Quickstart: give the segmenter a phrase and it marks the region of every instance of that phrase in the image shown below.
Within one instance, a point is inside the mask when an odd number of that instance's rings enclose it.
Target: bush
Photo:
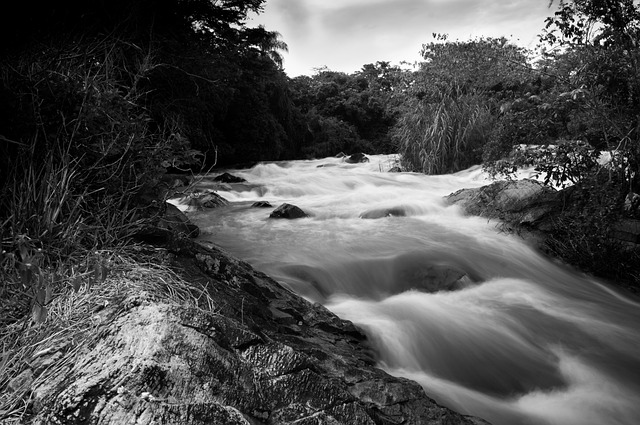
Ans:
[[[489,108],[480,95],[465,95],[455,96],[448,94],[443,96],[439,102],[433,103],[414,102],[413,110],[402,115],[395,129],[394,137],[401,159],[403,169],[430,174],[444,174],[458,171],[481,162],[481,148],[487,141],[493,121]]]
[[[153,186],[167,167],[192,162],[196,153],[190,149],[187,140],[181,136],[179,120],[168,116],[160,123],[150,120],[145,105],[145,94],[138,91],[138,83],[152,66],[148,54],[121,40],[113,39],[74,44],[64,50],[54,48],[16,58],[3,64],[0,69],[3,96],[11,106],[3,116],[0,146],[0,273],[3,284],[0,290],[2,299],[24,298],[12,304],[22,306],[16,317],[31,311],[37,319],[48,287],[40,277],[50,274],[60,264],[103,248],[123,246],[146,223],[139,198],[142,188]]]

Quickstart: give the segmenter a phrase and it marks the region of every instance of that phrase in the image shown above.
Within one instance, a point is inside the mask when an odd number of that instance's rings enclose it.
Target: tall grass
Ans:
[[[443,93],[438,101],[426,102],[415,100],[400,118],[394,132],[394,139],[398,147],[403,169],[430,174],[444,174],[458,171],[480,162],[482,146],[487,142],[493,122],[490,110],[480,95],[461,95],[453,93]]]
[[[16,385],[16,378],[27,366],[28,356],[23,355],[31,342],[44,340],[61,325],[55,311],[67,297],[93,285],[101,285],[114,273],[109,258],[128,250],[133,236],[152,219],[151,212],[158,210],[141,201],[141,194],[156,183],[168,164],[182,164],[192,159],[194,153],[182,135],[180,117],[167,114],[160,119],[152,119],[147,108],[147,93],[143,87],[149,73],[158,65],[152,54],[120,39],[99,39],[67,44],[64,48],[47,45],[0,63],[0,93],[5,113],[0,117],[0,395],[0,421],[21,416],[29,406],[28,396]],[[136,269],[132,261],[127,268]]]

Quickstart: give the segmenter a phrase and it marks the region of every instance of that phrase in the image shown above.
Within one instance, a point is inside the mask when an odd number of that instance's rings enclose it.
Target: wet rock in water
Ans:
[[[197,237],[200,232],[199,228],[189,220],[189,218],[176,206],[168,202],[164,202],[159,206],[152,206],[146,212],[146,214],[152,214],[152,218],[147,226],[138,231],[135,235],[136,239],[149,243],[164,243],[176,236]]]
[[[365,163],[370,161],[368,157],[363,153],[355,153],[345,159],[345,162],[350,163]]]
[[[399,166],[395,166],[388,170],[389,173],[397,173],[402,172],[402,170]]]
[[[339,152],[336,156],[335,154],[335,158],[343,158],[347,156],[344,152]]]
[[[251,207],[256,208],[270,208],[273,206],[267,201],[255,201],[251,206]]]
[[[459,414],[435,403],[416,382],[391,376],[377,368],[364,334],[350,322],[341,319],[319,304],[312,304],[284,288],[272,279],[213,247],[207,248],[188,240],[181,240],[170,249],[172,255],[164,258],[190,282],[203,282],[216,304],[213,309],[145,293],[133,294],[104,308],[104,319],[91,327],[91,343],[66,353],[67,357],[53,368],[48,368],[31,384],[34,415],[29,422],[36,425],[55,424],[89,424],[115,425],[134,423],[140,425],[163,424],[191,425],[220,424],[234,425],[279,424],[395,424],[456,425],[487,424],[483,420]]]
[[[214,178],[214,181],[218,182],[229,183],[239,183],[246,182],[246,180],[245,179],[225,172],[225,173],[222,174]]]
[[[447,264],[436,259],[430,259],[426,256],[419,253],[410,253],[402,255],[395,259],[393,266],[394,281],[398,284],[396,290],[409,290],[411,289],[431,293],[460,289],[471,283],[468,278],[466,283],[461,280],[467,276],[466,271],[455,265]]]
[[[216,208],[224,206],[229,205],[229,202],[221,196],[211,190],[206,192],[196,192],[189,194],[187,199],[186,204],[197,209],[207,209]]]
[[[286,203],[284,203],[277,208],[270,214],[270,218],[285,219],[295,219],[308,217],[310,216],[297,206]]]
[[[446,197],[448,203],[461,206],[466,213],[490,218],[494,218],[518,225],[535,225],[543,220],[550,214],[557,210],[559,199],[557,191],[535,180],[524,179],[515,181],[498,181],[484,187],[469,189],[462,189]]]
[[[359,215],[359,217],[363,219],[375,219],[387,217],[402,217],[406,216],[406,210],[402,207],[390,207],[392,208],[375,209],[369,210]]]

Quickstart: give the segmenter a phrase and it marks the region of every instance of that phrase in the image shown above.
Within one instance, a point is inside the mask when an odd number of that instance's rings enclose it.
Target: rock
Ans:
[[[160,218],[159,227],[180,233],[190,237],[197,237],[199,234],[199,230],[197,226],[191,223],[187,216],[174,205],[166,202],[166,207],[164,215]]]
[[[218,182],[229,183],[239,183],[246,182],[246,180],[245,179],[225,172],[225,173],[222,174],[214,178],[214,181]]]
[[[229,202],[221,196],[215,192],[211,191],[205,192],[196,192],[190,193],[187,197],[186,204],[197,209],[209,209],[229,205]]]
[[[402,171],[401,167],[397,166],[395,166],[388,170],[389,173],[397,173],[402,172]]]
[[[295,219],[308,217],[310,216],[297,206],[286,203],[283,203],[270,214],[270,218],[285,219]]]
[[[257,201],[252,204],[251,207],[256,208],[270,208],[273,206],[267,201]]]
[[[339,152],[336,156],[335,154],[335,158],[343,158],[347,156],[344,152]]]
[[[394,260],[393,267],[393,280],[395,283],[394,290],[400,292],[412,289],[424,292],[431,293],[461,289],[467,285],[461,281],[468,274],[458,266],[434,259],[429,259],[428,256],[422,253],[408,253],[399,256]]]
[[[67,352],[68,357],[52,368],[47,368],[32,383],[33,416],[30,422],[37,425],[98,423],[105,425],[132,423],[140,425],[163,424],[328,424],[487,424],[480,419],[464,416],[439,405],[427,396],[417,383],[389,375],[375,366],[364,334],[351,323],[339,318],[322,306],[310,303],[285,289],[272,279],[213,247],[207,248],[185,238],[165,248],[171,253],[156,260],[180,271],[182,278],[189,282],[202,282],[216,304],[213,309],[195,299],[189,302],[160,300],[151,294],[133,294],[104,308],[106,319],[86,328],[91,334],[90,342]]]
[[[558,191],[535,180],[525,179],[514,181],[498,181],[483,187],[471,189],[462,189],[446,197],[446,201],[451,204],[460,206],[466,213],[495,219],[499,219],[512,224],[534,226],[550,214],[557,210],[559,202]]]
[[[375,209],[369,210],[359,215],[359,217],[363,219],[376,219],[386,217],[401,217],[406,216],[406,210],[402,207],[390,207],[392,208]]]
[[[139,240],[149,243],[165,243],[176,236],[181,237],[189,237],[194,238],[199,235],[199,228],[191,222],[187,216],[176,206],[168,202],[164,202],[159,206],[155,206],[159,203],[157,203],[148,208],[145,214],[149,215],[149,223],[136,233],[135,237]]]
[[[365,163],[370,161],[368,157],[363,153],[355,153],[345,159],[345,162],[350,163]]]

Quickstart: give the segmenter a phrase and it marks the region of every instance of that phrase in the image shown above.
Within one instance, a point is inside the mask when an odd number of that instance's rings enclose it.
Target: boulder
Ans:
[[[186,204],[199,210],[215,208],[224,206],[229,205],[229,202],[221,196],[215,192],[211,191],[207,191],[205,192],[193,192],[188,195],[186,200]]]
[[[148,216],[146,225],[142,228],[134,235],[136,239],[149,243],[165,243],[175,237],[189,237],[194,238],[198,236],[200,232],[199,228],[189,220],[189,219],[179,208],[172,204],[167,202],[155,202],[145,210],[144,214]]]
[[[370,161],[368,157],[363,153],[355,153],[345,159],[345,162],[350,163],[365,163]]]
[[[163,424],[188,425],[222,424],[235,425],[280,424],[433,424],[448,425],[487,424],[483,420],[459,414],[439,405],[427,396],[418,384],[407,379],[393,377],[377,368],[364,334],[350,322],[342,320],[320,305],[310,303],[285,289],[272,279],[213,247],[205,247],[188,240],[181,241],[156,252],[154,262],[179,270],[185,282],[198,282],[205,286],[193,288],[195,297],[187,302],[162,298],[146,292],[128,294],[105,305],[98,315],[90,316],[91,326],[79,327],[73,339],[82,332],[90,333],[87,343],[59,351],[64,358],[56,362],[55,367],[42,368],[37,378],[28,382],[32,389],[33,415],[29,422],[35,424],[91,424],[114,425],[134,423],[140,425]],[[216,304],[199,303],[205,289]]]
[[[285,219],[295,219],[308,217],[310,216],[297,206],[286,203],[283,203],[270,214],[270,218]]]
[[[245,179],[225,172],[225,173],[221,174],[214,178],[214,181],[218,182],[227,183],[239,183],[246,182],[246,180]]]
[[[439,259],[420,252],[411,252],[400,255],[394,259],[392,268],[394,285],[394,291],[403,292],[409,290],[415,290],[423,292],[432,293],[443,291],[449,291],[461,289],[472,284],[475,279],[459,266],[450,261],[446,261],[446,255]]]
[[[556,190],[532,179],[513,181],[498,181],[484,187],[469,189],[462,189],[446,197],[446,201],[451,204],[460,206],[467,214],[477,215],[493,219],[498,219],[508,223],[523,226],[536,227],[557,210],[560,203],[560,198]]]
[[[270,208],[273,206],[267,201],[257,201],[252,204],[251,207],[256,208]]]
[[[373,209],[362,213],[359,217],[363,219],[376,219],[386,217],[401,217],[406,216],[406,210],[402,207],[391,207],[389,208]]]

